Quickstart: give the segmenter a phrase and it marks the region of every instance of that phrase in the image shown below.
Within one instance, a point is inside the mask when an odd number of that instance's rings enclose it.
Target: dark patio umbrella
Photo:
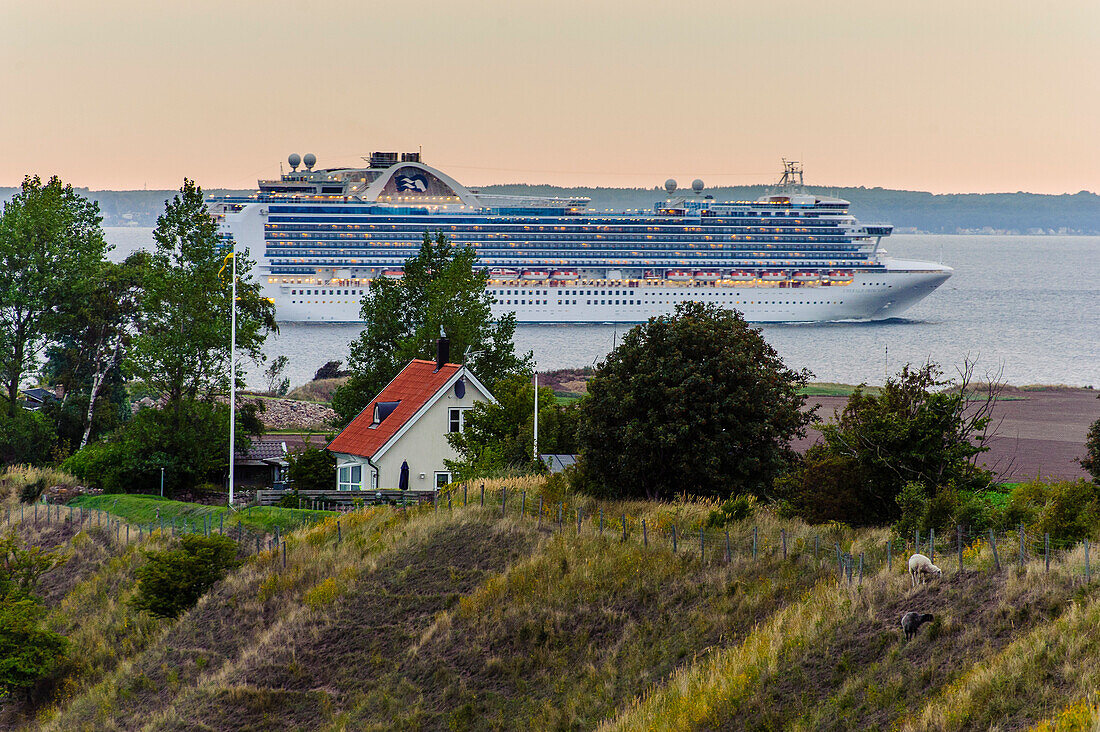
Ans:
[[[399,485],[399,489],[403,491],[408,490],[409,486],[409,468],[407,461],[403,461],[400,470]]]

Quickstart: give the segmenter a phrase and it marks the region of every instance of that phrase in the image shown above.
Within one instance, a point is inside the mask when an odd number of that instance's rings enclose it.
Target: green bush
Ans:
[[[732,497],[721,503],[718,508],[710,512],[706,521],[706,528],[721,528],[731,523],[743,520],[753,515],[757,508],[758,503],[756,498],[749,494],[741,494]]]
[[[1100,488],[1094,483],[1081,479],[1077,481],[1060,481],[1050,485],[1047,501],[1038,514],[1034,527],[1039,533],[1049,533],[1052,540],[1058,544],[1070,544],[1095,536],[1100,525]]]
[[[132,602],[135,607],[156,616],[173,618],[194,605],[205,592],[240,563],[236,560],[237,544],[229,538],[224,536],[185,535],[179,539],[175,548],[162,551],[144,551],[147,561],[136,571],[139,581],[136,594]]]
[[[42,626],[46,610],[34,598],[26,596],[13,596],[0,600],[0,704],[6,696],[21,692],[27,693],[41,680],[49,676],[58,666],[68,650],[68,639]]]
[[[32,465],[41,465],[49,461],[55,441],[54,429],[48,418],[40,412],[33,412],[17,407],[14,414],[9,414],[6,406],[0,410],[0,465],[10,465],[22,463]]]
[[[31,504],[37,502],[47,487],[45,478],[40,478],[32,482],[27,483],[20,489],[20,501],[25,504]]]
[[[308,444],[300,450],[287,455],[287,477],[295,492],[306,490],[331,490],[335,488],[336,478],[336,470],[335,457],[323,448],[312,448]],[[286,507],[299,508],[298,504]]]

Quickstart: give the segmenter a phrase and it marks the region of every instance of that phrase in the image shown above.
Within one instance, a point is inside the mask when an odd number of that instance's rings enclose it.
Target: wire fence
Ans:
[[[798,525],[776,527],[774,520],[763,527],[746,519],[715,529],[663,515],[647,519],[622,512],[608,516],[601,507],[591,511],[564,501],[550,502],[526,491],[462,484],[436,494],[431,502],[392,508],[406,514],[451,512],[472,507],[504,517],[532,522],[537,530],[575,537],[600,537],[608,541],[633,542],[645,548],[706,562],[729,563],[735,560],[783,560],[799,571],[834,572],[839,581],[859,585],[865,576],[887,569],[907,572],[909,556],[921,552],[944,572],[999,571],[1014,566],[1040,566],[1048,574],[1054,564],[1060,572],[1091,583],[1091,542],[1052,542],[1050,534],[1039,534],[1022,526],[1010,531],[971,532],[961,525],[947,534],[915,531],[912,537],[893,537],[881,540],[841,535],[841,530]],[[124,546],[151,536],[174,537],[190,534],[227,536],[237,542],[242,552],[281,551],[283,567],[286,562],[286,537],[278,526],[270,533],[257,533],[239,522],[226,527],[225,512],[168,518],[146,523],[131,523],[103,510],[44,503],[5,508],[4,526],[69,524],[76,530],[97,529],[113,544]],[[335,521],[336,541],[343,541],[339,517]],[[372,510],[367,505],[355,511]]]

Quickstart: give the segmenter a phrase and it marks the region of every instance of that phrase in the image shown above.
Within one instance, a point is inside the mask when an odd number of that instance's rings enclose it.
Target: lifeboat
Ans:
[[[665,274],[666,279],[673,281],[688,281],[692,279],[693,273],[689,271],[675,270],[670,270]]]
[[[525,280],[534,281],[542,281],[548,278],[548,272],[541,270],[524,270],[521,277]]]
[[[767,282],[782,282],[788,280],[788,275],[782,271],[763,271],[760,275],[760,280]]]
[[[390,269],[388,270],[384,270],[382,274],[384,278],[393,279],[402,279],[404,274],[403,269]]]
[[[737,282],[744,282],[753,281],[756,277],[755,273],[748,271],[732,271],[727,279]]]
[[[492,279],[503,280],[510,280],[518,278],[518,271],[514,269],[500,268],[492,268],[489,273]]]
[[[555,280],[574,280],[578,278],[578,274],[576,271],[568,270],[562,270],[558,271],[553,271],[550,276],[550,279]]]
[[[793,279],[798,282],[813,282],[817,281],[821,278],[817,272],[807,271],[795,271],[793,274]]]
[[[713,282],[719,280],[721,276],[719,271],[698,271],[693,274],[696,280],[707,282]]]

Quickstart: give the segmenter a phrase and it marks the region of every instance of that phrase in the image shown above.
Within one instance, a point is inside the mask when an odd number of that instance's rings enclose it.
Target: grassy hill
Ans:
[[[211,590],[194,609],[174,621],[150,619],[130,607],[135,568],[142,558],[136,535],[75,522],[80,512],[54,508],[49,520],[11,519],[13,529],[31,544],[63,547],[73,557],[44,580],[54,627],[73,640],[72,659],[51,688],[41,689],[35,718],[9,705],[3,724],[48,729],[739,729],[1031,729],[1090,729],[1100,715],[1093,692],[1100,680],[1100,582],[1084,584],[1082,547],[1057,554],[1048,573],[1029,536],[1028,558],[1021,567],[1010,541],[999,547],[999,572],[987,541],[966,548],[960,573],[956,555],[936,553],[944,578],[913,588],[902,565],[904,548],[895,543],[887,564],[886,533],[782,521],[762,511],[721,528],[707,527],[714,503],[601,503],[558,496],[540,480],[511,481],[503,509],[492,482],[483,508],[478,487],[455,491],[434,509],[371,508],[325,519],[286,536],[286,553],[261,551]],[[906,644],[897,621],[910,608],[937,616]],[[864,566],[838,582],[837,548]],[[168,541],[156,534],[142,544],[161,547]],[[542,498],[542,519],[532,515]]]

